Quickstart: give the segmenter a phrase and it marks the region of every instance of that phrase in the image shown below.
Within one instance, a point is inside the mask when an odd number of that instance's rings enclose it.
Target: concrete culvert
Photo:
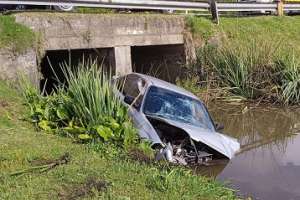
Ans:
[[[131,47],[132,58],[133,70],[138,73],[142,73],[154,76],[167,81],[174,83],[176,79],[181,73],[181,66],[185,64],[185,56],[184,47],[183,43],[178,45],[164,45],[142,46],[135,46]]]
[[[72,50],[55,50],[47,51],[40,64],[40,68],[42,76],[42,78],[40,81],[40,89],[41,91],[45,89],[46,94],[50,94],[54,90],[58,83],[58,80],[64,83],[65,79],[62,69],[62,66],[66,66],[77,67],[84,62],[97,62],[97,65],[106,71],[113,73],[115,71],[113,55],[113,48],[102,48],[100,49],[80,49]]]

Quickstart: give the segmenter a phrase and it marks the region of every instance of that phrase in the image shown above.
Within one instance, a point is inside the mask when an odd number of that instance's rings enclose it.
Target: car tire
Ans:
[[[54,6],[54,9],[58,11],[62,11],[67,12],[72,11],[74,8],[74,6],[65,5],[62,5],[58,6]]]
[[[15,10],[25,10],[26,9],[26,5],[17,5],[15,8]]]

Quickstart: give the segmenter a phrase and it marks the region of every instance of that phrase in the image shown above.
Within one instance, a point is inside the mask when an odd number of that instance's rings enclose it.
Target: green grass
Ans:
[[[0,15],[0,48],[6,48],[10,49],[13,53],[21,53],[25,51],[27,49],[34,46],[33,45],[35,40],[35,36],[32,30],[31,30],[23,25],[16,23],[15,20],[14,16],[12,16]]]
[[[186,18],[186,24],[189,29],[193,34],[195,38],[199,37],[205,40],[205,41],[209,39],[213,35],[215,31],[216,25],[212,23],[211,19],[203,17],[198,17],[190,16]]]
[[[281,41],[281,45],[289,50],[291,47],[295,48],[300,53],[300,29],[298,28],[300,25],[300,16],[287,16],[283,17],[271,16],[261,16],[257,17],[220,17],[220,25],[214,25],[209,18],[199,17],[189,17],[187,21],[189,26],[195,37],[201,37],[206,40],[207,40],[217,33],[221,32],[225,33],[225,37],[230,40],[235,41],[241,44],[251,41],[254,39],[276,40]]]
[[[155,165],[144,164],[131,160],[117,149],[103,145],[95,145],[74,143],[72,139],[53,134],[47,134],[44,132],[38,132],[32,127],[30,123],[19,119],[26,113],[26,109],[22,104],[23,100],[16,91],[13,90],[0,81],[0,184],[0,199],[12,200],[25,199],[59,199],[59,193],[70,192],[75,187],[92,177],[108,181],[112,184],[105,192],[98,192],[94,190],[94,195],[84,197],[84,199],[236,199],[232,191],[225,188],[220,184],[203,177],[192,175],[189,171],[176,168],[171,168],[170,170],[160,169]],[[37,159],[55,159],[66,152],[71,153],[71,160],[69,164],[62,165],[43,173],[32,172],[17,176],[10,176],[8,174],[31,167],[29,161]]]

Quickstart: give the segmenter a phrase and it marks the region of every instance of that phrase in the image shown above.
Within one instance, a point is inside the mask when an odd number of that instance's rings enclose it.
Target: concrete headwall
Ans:
[[[35,31],[41,33],[44,40],[44,50],[72,49],[100,48],[120,46],[138,46],[153,45],[176,44],[184,44],[183,34],[185,27],[184,17],[178,16],[154,15],[130,15],[126,14],[114,15],[110,15],[74,14],[44,14],[34,13],[26,14],[16,14],[16,21],[29,27]]]
[[[0,78],[5,79],[10,79],[15,76],[17,71],[22,71],[33,79],[37,77],[35,83],[42,78],[39,73],[42,70],[37,66],[46,52],[57,50],[73,50],[96,49],[107,48],[111,49],[111,56],[115,73],[120,74],[125,74],[132,71],[132,59],[137,57],[132,55],[132,48],[137,47],[157,46],[172,45],[184,49],[179,53],[184,52],[182,57],[187,61],[195,57],[190,35],[185,31],[185,20],[183,16],[169,15],[152,15],[118,14],[84,14],[62,13],[19,13],[15,14],[16,22],[20,23],[30,28],[37,33],[37,42],[35,50],[32,49],[18,56],[12,55],[4,50],[0,50],[0,63],[1,71],[6,73],[0,74]]]
[[[131,54],[131,46],[138,46],[167,45],[173,45],[182,44],[184,49],[184,42],[185,22],[184,17],[180,16],[160,15],[152,15],[116,14],[112,15],[90,14],[46,13],[24,13],[16,15],[16,21],[29,27],[34,31],[39,33],[42,46],[39,48],[41,51],[54,50],[104,48],[114,48],[115,68],[116,73],[121,74],[127,73],[132,71]]]

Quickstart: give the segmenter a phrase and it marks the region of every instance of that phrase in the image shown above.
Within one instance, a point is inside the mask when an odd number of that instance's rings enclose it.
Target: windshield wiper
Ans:
[[[164,115],[155,113],[154,115],[154,113],[148,114],[145,113],[146,116],[154,118],[156,117],[165,118],[167,117]]]
[[[154,113],[150,114],[145,114],[148,116],[153,118],[160,117],[158,118],[163,118],[167,119],[172,120],[183,123],[187,123],[190,124],[190,123],[189,121],[182,118],[178,118],[172,115],[168,115],[168,114],[165,115],[157,113],[154,114]]]

